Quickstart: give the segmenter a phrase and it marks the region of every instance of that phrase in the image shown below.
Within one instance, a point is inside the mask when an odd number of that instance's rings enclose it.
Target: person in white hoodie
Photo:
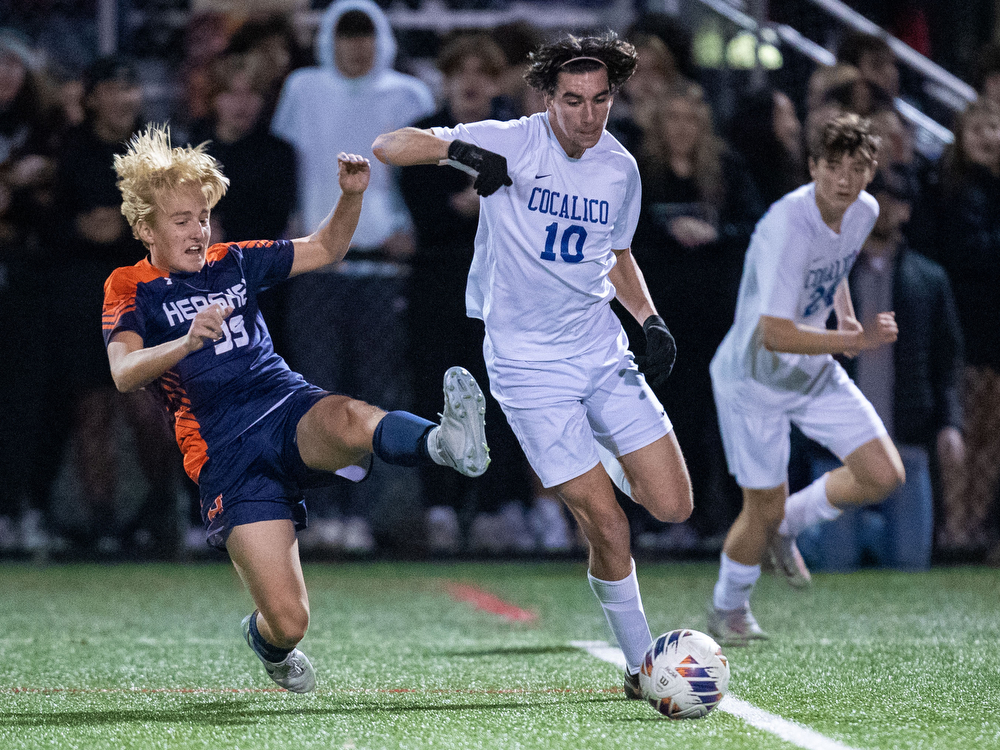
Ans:
[[[398,364],[405,352],[405,283],[414,246],[410,218],[390,168],[373,160],[369,187],[349,253],[344,260],[309,278],[296,279],[287,293],[297,302],[286,314],[287,359],[313,383],[392,409],[407,408],[408,375]],[[295,147],[298,173],[297,212],[300,232],[316,231],[340,196],[337,181],[328,178],[335,173],[337,152],[368,153],[377,134],[410,124],[434,111],[433,95],[421,80],[392,70],[397,46],[386,14],[372,0],[340,0],[331,4],[323,15],[315,39],[316,66],[298,69],[289,75],[282,89],[271,125],[273,133]],[[321,490],[329,496],[311,499],[322,515],[348,515],[346,545],[361,552],[372,547],[371,534],[362,517],[384,524],[374,530],[392,540],[408,505],[419,508],[415,478],[389,469],[362,485]]]

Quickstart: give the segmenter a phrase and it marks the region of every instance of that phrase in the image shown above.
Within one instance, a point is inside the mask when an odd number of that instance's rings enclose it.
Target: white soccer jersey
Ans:
[[[571,356],[621,332],[621,325],[609,305],[616,292],[607,277],[617,258],[611,250],[630,248],[640,211],[641,186],[635,158],[606,130],[597,145],[576,159],[568,157],[551,130],[545,112],[512,122],[487,121],[432,130],[439,137],[466,141],[506,157],[512,184],[481,200],[481,212],[466,294],[468,316],[482,318],[496,356],[523,361],[552,361]]]
[[[748,248],[739,293],[734,323],[714,356],[711,366],[712,383],[717,390],[734,395],[741,393],[740,384],[751,380],[778,391],[806,393],[831,359],[830,355],[812,355],[771,352],[764,348],[758,326],[761,315],[790,319],[797,323],[824,328],[832,308],[837,287],[850,271],[878,215],[878,203],[864,190],[844,214],[839,234],[824,223],[816,203],[814,182],[788,194],[775,203],[757,225]]]

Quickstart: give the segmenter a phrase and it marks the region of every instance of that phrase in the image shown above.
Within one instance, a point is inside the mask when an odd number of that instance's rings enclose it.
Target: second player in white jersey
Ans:
[[[876,411],[831,354],[852,354],[894,342],[897,330],[893,312],[881,312],[863,326],[856,319],[846,278],[878,216],[878,204],[864,189],[875,174],[878,139],[869,134],[869,123],[852,114],[828,121],[810,145],[809,168],[814,181],[777,201],[757,225],[748,249],[733,325],[718,349],[710,368],[721,434],[729,468],[742,489],[744,504],[724,543],[719,576],[709,609],[708,631],[723,643],[738,644],[766,637],[750,611],[749,600],[765,557],[795,585],[806,585],[810,577],[795,544],[796,535],[809,524],[838,516],[841,508],[881,500],[904,479],[903,464]],[[845,464],[788,497],[791,424],[836,454]],[[836,311],[839,330],[827,330],[826,321]]]
[[[747,251],[734,322],[713,359],[711,369],[714,388],[737,395],[744,384],[753,382],[780,391],[805,392],[832,360],[829,354],[807,354],[773,351],[765,347],[759,323],[761,315],[791,320],[799,324],[823,329],[834,306],[835,295],[849,273],[878,216],[878,203],[864,190],[845,212],[837,233],[825,223],[816,202],[816,186],[814,181],[792,192],[775,203],[757,225]]]

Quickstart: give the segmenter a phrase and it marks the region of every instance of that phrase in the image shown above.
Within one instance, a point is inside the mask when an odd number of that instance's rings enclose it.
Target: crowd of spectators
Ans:
[[[802,544],[814,564],[842,570],[868,558],[906,567],[922,567],[931,559],[1000,559],[1000,338],[990,298],[1000,271],[1000,46],[986,46],[974,70],[980,98],[954,119],[955,140],[936,161],[918,154],[911,130],[894,106],[901,79],[892,50],[879,38],[851,34],[840,41],[837,64],[816,69],[804,91],[782,91],[766,83],[739,94],[726,114],[713,107],[676,25],[655,14],[622,31],[640,52],[637,73],[618,96],[607,128],[638,158],[643,184],[642,218],[632,246],[656,305],[678,340],[678,366],[661,395],[689,464],[697,510],[684,526],[658,523],[628,502],[638,548],[686,554],[715,551],[739,510],[740,494],[725,466],[707,366],[731,322],[749,234],[772,202],[809,180],[805,143],[818,123],[848,110],[870,118],[882,141],[874,193],[884,213],[852,278],[858,310],[896,309],[900,330],[897,345],[854,362],[855,375],[899,443],[912,447],[907,493]],[[104,280],[114,267],[133,264],[145,254],[121,216],[111,163],[147,116],[142,59],[94,55],[74,73],[50,67],[37,38],[0,28],[0,321],[7,343],[0,378],[0,553],[59,551],[175,558],[184,548],[195,500],[165,421],[148,418],[159,407],[144,393],[119,395],[111,382],[98,326]],[[197,15],[186,27],[187,46],[202,51],[175,67],[174,142],[207,142],[232,183],[212,215],[213,241],[291,237],[311,232],[337,197],[335,157],[340,150],[368,155],[375,136],[402,126],[430,127],[527,115],[545,108],[519,76],[528,53],[545,35],[526,22],[441,35],[434,72],[402,72],[390,19],[372,0],[337,0],[323,12],[313,40],[303,40],[288,15],[235,19],[218,13]],[[351,252],[343,263],[269,291],[261,307],[280,353],[313,383],[391,408],[431,414],[439,407],[441,374],[449,365],[464,364],[485,384],[481,322],[464,316],[464,289],[480,207],[469,176],[456,170],[417,166],[393,171],[373,159],[371,185]],[[382,468],[369,483],[325,489],[308,496],[312,525],[302,536],[303,550],[438,554],[572,552],[579,544],[567,514],[541,490],[496,403],[489,397],[486,415],[494,462],[483,479],[471,480],[432,467],[419,475]],[[805,482],[829,460],[802,440],[789,482]],[[623,314],[629,337],[641,347],[642,337]],[[892,545],[912,538],[913,555]]]

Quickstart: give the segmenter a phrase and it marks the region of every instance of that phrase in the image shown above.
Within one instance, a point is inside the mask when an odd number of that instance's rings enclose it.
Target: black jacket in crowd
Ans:
[[[939,431],[947,426],[962,427],[962,412],[960,398],[961,373],[963,366],[963,339],[955,302],[946,273],[939,264],[911,250],[903,245],[894,259],[893,303],[899,334],[894,347],[895,377],[894,409],[895,439],[905,444],[926,445],[932,443]],[[851,274],[853,298],[857,293],[854,287],[856,271]],[[854,375],[853,362],[847,362],[848,373]]]

